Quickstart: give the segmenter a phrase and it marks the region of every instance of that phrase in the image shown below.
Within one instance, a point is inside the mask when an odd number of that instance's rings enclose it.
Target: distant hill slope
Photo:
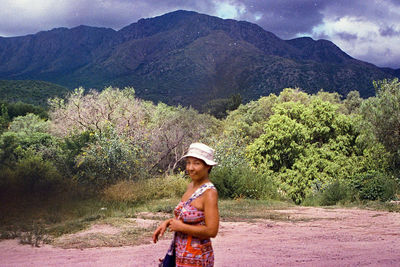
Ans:
[[[0,99],[9,102],[16,102],[20,101],[25,103],[42,106],[47,106],[47,99],[51,97],[58,96],[62,97],[70,91],[66,88],[52,83],[42,81],[22,80],[0,80]]]
[[[332,42],[325,40],[316,41],[310,38],[299,38],[285,41],[256,25],[248,22],[222,19],[189,11],[176,11],[158,17],[140,20],[118,31],[112,29],[81,26],[71,29],[61,28],[26,36],[7,38],[0,38],[0,79],[34,79],[50,81],[71,88],[81,86],[100,89],[109,85],[121,87],[132,86],[136,89],[137,95],[142,98],[174,104],[190,105],[199,108],[212,99],[228,97],[239,92],[245,102],[273,92],[277,93],[286,87],[299,87],[310,93],[316,92],[322,89],[346,95],[350,90],[358,90],[363,97],[374,95],[372,81],[395,77],[400,71],[389,69],[381,69],[371,64],[354,59],[342,51]]]

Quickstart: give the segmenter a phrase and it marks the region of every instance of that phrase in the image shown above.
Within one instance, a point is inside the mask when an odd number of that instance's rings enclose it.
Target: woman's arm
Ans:
[[[156,243],[158,240],[159,236],[162,237],[168,227],[173,219],[168,219],[161,223],[161,224],[154,232],[152,238],[154,243]]]
[[[201,238],[208,238],[217,236],[219,225],[219,221],[218,198],[218,194],[216,190],[211,190],[204,191],[203,197],[204,201],[204,205],[205,225],[192,225],[183,223],[181,220],[172,219],[170,222],[169,227],[172,231],[177,231]]]

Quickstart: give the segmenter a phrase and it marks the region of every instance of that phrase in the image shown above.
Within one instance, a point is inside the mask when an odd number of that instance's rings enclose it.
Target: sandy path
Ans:
[[[293,218],[303,218],[304,220],[296,221],[278,222],[263,220],[250,223],[240,222],[222,222],[220,228],[219,235],[213,240],[213,244],[216,257],[214,266],[400,266],[400,213],[394,213],[353,209],[329,209],[300,207],[295,209],[279,211]],[[165,254],[170,241],[164,239],[156,244],[149,244],[132,247],[104,248],[85,249],[83,250],[54,248],[48,245],[40,248],[35,248],[25,245],[20,245],[14,240],[0,241],[0,266],[156,266],[157,259]]]

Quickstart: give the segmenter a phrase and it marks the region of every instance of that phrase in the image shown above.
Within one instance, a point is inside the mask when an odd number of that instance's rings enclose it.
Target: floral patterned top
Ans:
[[[173,242],[171,245],[170,251],[175,246],[176,266],[201,266],[210,267],[214,266],[214,254],[210,238],[205,239],[201,239],[197,237],[191,236],[181,232],[176,232]],[[215,186],[211,183],[206,183],[196,190],[196,192],[185,202],[181,201],[174,210],[174,215],[176,219],[181,219],[185,223],[195,225],[205,225],[205,219],[204,212],[192,206],[191,202],[195,199],[203,194],[208,189],[216,190]]]

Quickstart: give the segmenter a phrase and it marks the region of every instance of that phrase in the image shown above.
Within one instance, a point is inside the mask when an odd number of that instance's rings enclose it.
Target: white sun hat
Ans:
[[[183,159],[187,157],[192,157],[197,158],[203,160],[206,164],[210,166],[214,166],[218,164],[214,160],[214,149],[202,143],[192,143],[189,147],[189,148],[187,152],[181,159]]]

